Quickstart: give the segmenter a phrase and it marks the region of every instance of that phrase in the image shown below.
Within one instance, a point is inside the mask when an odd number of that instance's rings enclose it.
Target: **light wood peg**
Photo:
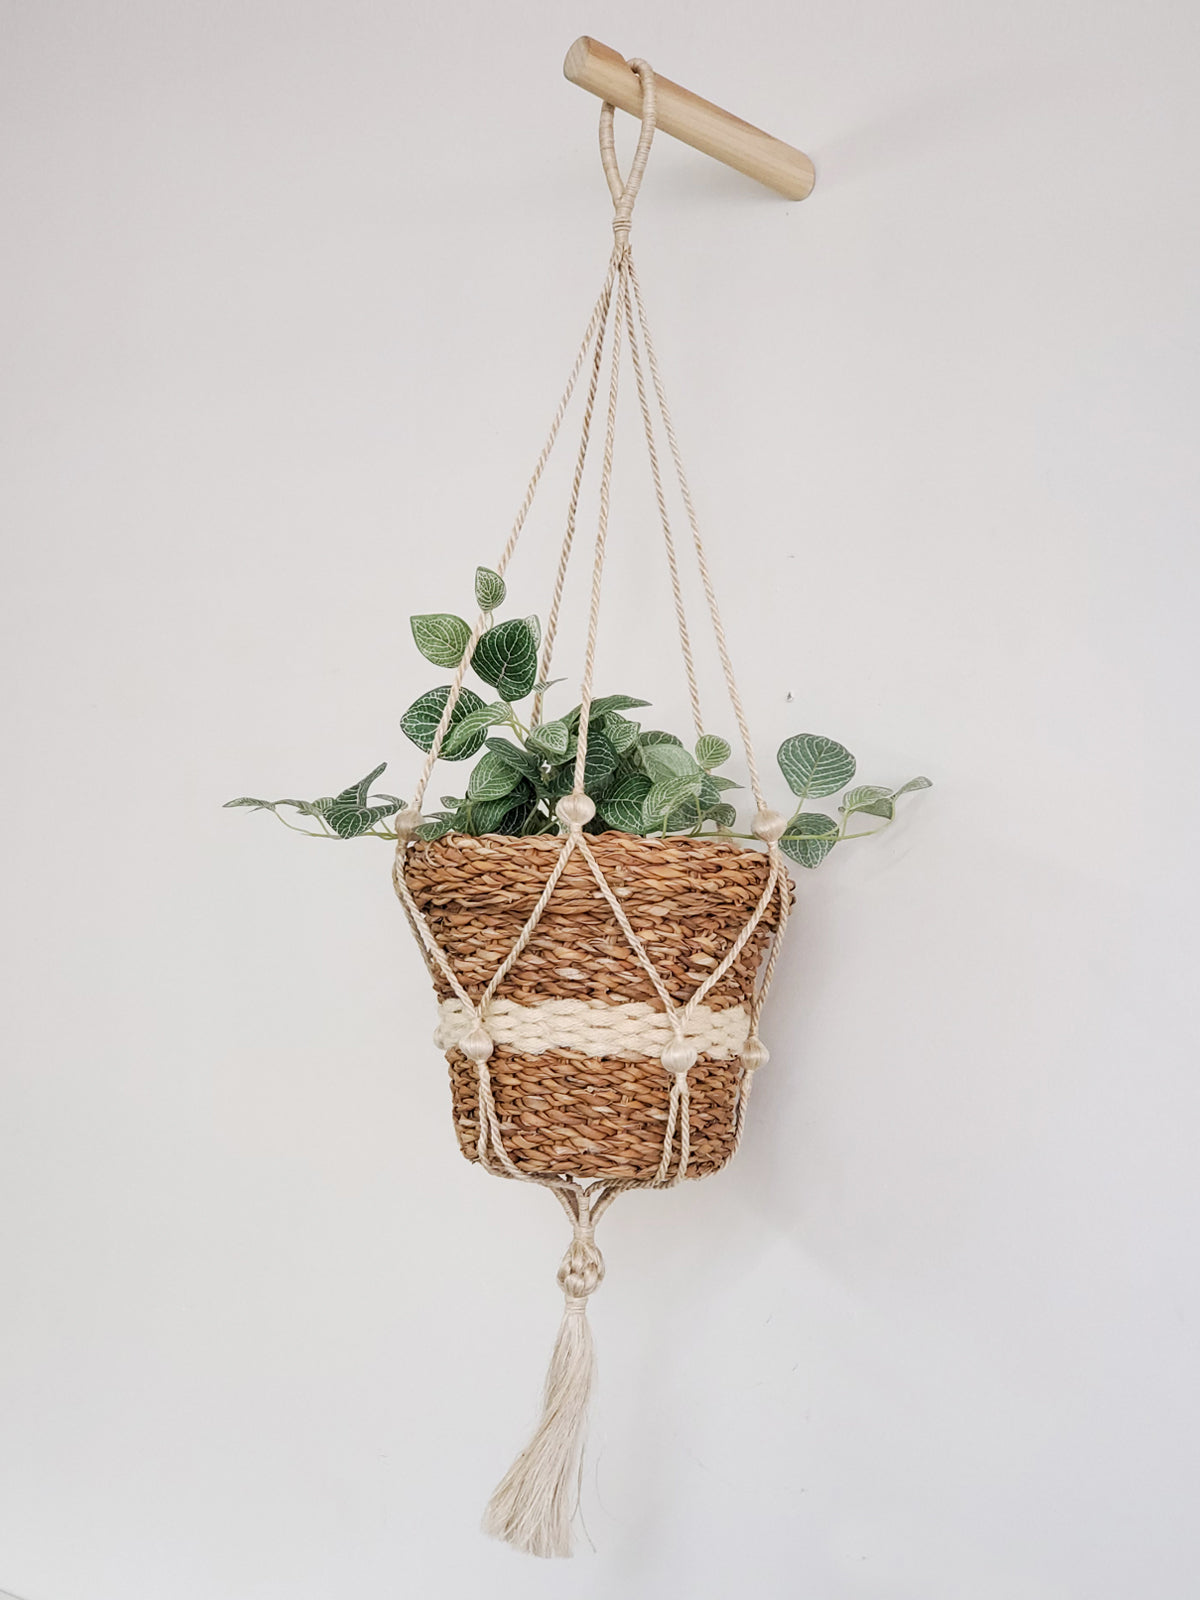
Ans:
[[[655,72],[658,128],[793,200],[806,199],[815,184],[814,166],[808,156]],[[571,46],[564,63],[565,78],[632,115],[640,116],[642,100],[640,81],[620,53],[584,35]]]

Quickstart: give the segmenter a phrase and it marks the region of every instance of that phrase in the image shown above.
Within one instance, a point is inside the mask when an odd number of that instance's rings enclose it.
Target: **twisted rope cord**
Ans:
[[[780,907],[779,919],[759,984],[752,1001],[750,1036],[757,1037],[759,1018],[771,987],[791,909],[791,890],[789,874],[782,868],[778,888]],[[744,1066],[739,1076],[734,1117],[733,1143],[724,1164],[728,1164],[739,1151],[746,1127],[748,1104],[756,1071],[751,1071]],[[778,849],[777,845],[771,845],[773,851]]]
[[[645,310],[635,266],[630,259],[627,274],[632,290],[650,372],[689,524],[698,567],[707,602],[712,627],[731,705],[745,754],[754,798],[760,811],[766,808],[751,736],[735,675],[695,508],[677,439]]]
[[[624,319],[623,297],[618,294],[615,298],[612,325],[611,367],[599,492],[599,504],[582,683],[573,788],[575,795],[583,794],[598,626],[600,601],[611,499],[611,488],[620,369],[620,357]],[[618,262],[618,274],[623,275],[626,270],[627,254],[621,253]]]
[[[539,456],[507,541],[494,569],[502,576],[516,548],[544,470],[549,459],[589,350],[608,313],[616,271],[615,257],[610,265],[600,294],[595,305],[565,388],[553,418],[548,436]],[[416,785],[412,808],[419,812],[432,771],[438,760],[477,644],[489,625],[490,614],[480,610],[461,660],[451,682],[449,693]]]
[[[780,865],[777,851],[771,855],[771,869],[768,881],[751,915],[734,943],[721,962],[700,985],[681,1010],[680,1016],[683,1022],[690,1021],[696,1010],[717,983],[721,981],[732,966],[757,928],[769,906],[779,877]]]
[[[630,350],[656,501],[663,533],[676,619],[688,688],[693,721],[697,737],[705,733],[700,698],[682,591],[675,544],[661,476],[657,447],[636,332],[630,288],[630,271],[621,274],[620,283]]]
[[[546,683],[549,678],[565,581],[573,546],[581,488],[590,440],[591,426],[602,365],[608,313],[612,292],[605,299],[604,312],[595,340],[594,355],[581,425],[581,437],[570,494],[564,534],[547,621],[539,673],[539,683]],[[539,689],[535,695],[531,716],[531,727],[537,727],[542,719],[544,692]]]

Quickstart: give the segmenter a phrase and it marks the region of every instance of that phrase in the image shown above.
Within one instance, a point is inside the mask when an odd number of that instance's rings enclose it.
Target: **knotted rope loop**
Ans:
[[[605,1264],[594,1238],[594,1222],[588,1220],[575,1223],[573,1237],[558,1269],[557,1280],[566,1298],[566,1312],[585,1312],[587,1299],[599,1286],[605,1275]]]
[[[627,63],[639,78],[642,90],[641,130],[627,179],[622,179],[616,159],[614,132],[615,106],[605,101],[601,109],[599,138],[602,163],[614,205],[613,233],[618,250],[623,251],[628,245],[632,212],[647,161],[656,125],[656,100],[654,71],[645,60],[636,57]]]

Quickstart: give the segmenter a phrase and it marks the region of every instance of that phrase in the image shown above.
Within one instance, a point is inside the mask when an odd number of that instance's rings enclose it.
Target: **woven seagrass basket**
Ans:
[[[650,1181],[660,1169],[672,1079],[655,1055],[622,1044],[622,1030],[643,1044],[661,1018],[663,1044],[670,1038],[660,1000],[581,855],[572,856],[526,949],[496,990],[487,1024],[497,1040],[489,1071],[505,1144],[514,1164],[527,1174]],[[714,837],[648,838],[607,831],[588,840],[598,863],[676,1004],[684,1004],[732,948],[768,883],[768,856]],[[406,854],[405,877],[417,905],[464,988],[477,1001],[532,913],[563,845],[559,836],[449,835],[435,842],[412,844]],[[690,1074],[691,1155],[685,1176],[702,1177],[720,1168],[734,1150],[737,1102],[743,1069],[737,1049],[746,1035],[756,974],[780,914],[776,896],[730,969],[706,997],[697,1038],[708,1040]],[[452,1043],[459,1004],[441,973],[433,971],[450,1071],[454,1123],[463,1155],[477,1160],[478,1080],[476,1065]],[[546,1047],[545,1033],[562,1034],[564,1015],[581,1036],[576,1042]]]

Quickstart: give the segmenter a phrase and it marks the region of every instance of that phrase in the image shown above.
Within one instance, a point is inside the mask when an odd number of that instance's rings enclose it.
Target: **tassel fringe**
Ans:
[[[531,1439],[497,1487],[484,1513],[483,1531],[525,1552],[543,1558],[569,1557],[572,1553],[572,1525],[578,1505],[587,1420],[594,1370],[593,1340],[587,1314],[587,1298],[603,1277],[603,1264],[588,1224],[577,1224],[575,1236],[557,1275],[566,1295],[566,1306],[547,1372],[542,1417]]]

